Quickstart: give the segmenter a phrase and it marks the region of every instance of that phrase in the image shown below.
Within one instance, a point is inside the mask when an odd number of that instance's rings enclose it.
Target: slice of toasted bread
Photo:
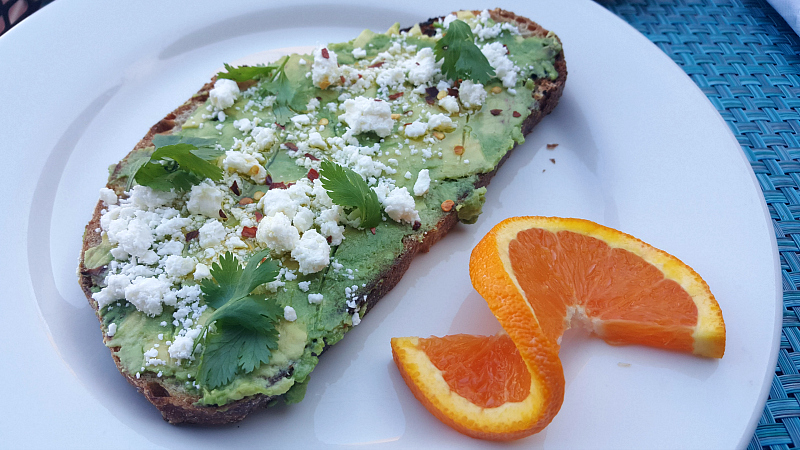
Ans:
[[[277,397],[260,394],[246,397],[221,406],[207,406],[198,404],[199,397],[197,393],[166,382],[150,371],[139,374],[129,373],[120,362],[119,347],[111,346],[110,350],[113,358],[123,375],[134,386],[161,412],[165,420],[171,423],[221,424],[239,421],[252,411],[264,407]],[[454,209],[443,216],[434,226],[419,230],[419,234],[409,235],[403,241],[403,250],[393,263],[367,284],[363,291],[367,293],[366,311],[370,310],[380,298],[397,284],[418,252],[425,252],[458,223],[458,215]],[[530,114],[522,124],[522,134],[528,134],[539,121],[553,110],[562,94],[567,75],[563,51],[556,56],[554,66],[558,76],[553,80],[546,78],[536,78],[530,105]],[[79,270],[80,284],[90,303],[103,323],[97,303],[91,296],[102,278],[105,265],[91,270],[85,266],[86,251],[102,243],[102,237],[99,231],[101,214],[105,207],[101,200],[95,208],[91,221],[86,226]],[[182,126],[195,110],[206,102],[213,84],[213,80],[201,88],[192,98],[154,125],[135,147],[135,151],[153,146],[153,138],[157,135],[168,135],[181,131]],[[489,11],[493,20],[515,25],[523,36],[547,36],[551,33],[531,20],[500,9]],[[510,153],[505,154],[494,169],[486,173],[479,174],[474,184],[475,188],[486,186]],[[442,19],[438,17],[419,24],[421,32],[428,35],[435,34],[434,23]],[[123,186],[108,185],[122,196]],[[112,179],[123,167],[122,163],[117,165],[112,174]],[[104,342],[109,342],[110,338],[104,325],[103,330]],[[280,379],[286,373],[278,373],[274,379]]]

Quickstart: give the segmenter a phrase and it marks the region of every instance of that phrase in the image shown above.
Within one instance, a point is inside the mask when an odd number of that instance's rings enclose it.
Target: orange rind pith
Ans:
[[[504,364],[523,363],[530,377],[515,376],[516,384],[529,384],[523,395],[510,395],[506,380],[474,389],[489,391],[490,404],[472,395],[468,384],[482,382],[480,371],[497,365],[498,351],[486,353],[485,362],[467,367],[458,358],[466,359],[469,352],[459,346],[467,337],[423,338],[392,338],[393,356],[402,375],[416,397],[437,417],[455,429],[472,437],[497,440],[516,439],[541,431],[560,410],[564,393],[564,377],[558,354],[561,336],[572,324],[579,323],[611,344],[638,344],[721,359],[725,348],[725,327],[719,306],[704,280],[692,269],[678,259],[627,234],[586,220],[539,217],[519,217],[505,220],[493,228],[473,250],[470,262],[470,274],[473,285],[486,301],[518,352],[514,357],[503,357]],[[468,337],[489,346],[501,342],[495,337]],[[456,357],[441,359],[442,348],[450,348]],[[438,343],[433,352],[430,342]]]

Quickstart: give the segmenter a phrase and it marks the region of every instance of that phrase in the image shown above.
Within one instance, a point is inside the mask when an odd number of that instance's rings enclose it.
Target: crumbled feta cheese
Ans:
[[[292,123],[293,122],[295,126],[306,125],[310,124],[310,120],[308,116],[309,115],[301,114],[300,115],[296,115],[292,117],[291,118]]]
[[[276,137],[275,132],[272,128],[264,127],[266,128],[259,127],[255,127],[251,133],[252,138],[253,137],[256,151],[261,151],[268,147],[272,146],[276,141]]]
[[[456,15],[451,13],[447,15],[444,19],[442,24],[444,29],[447,29],[449,26],[453,21],[457,20],[457,16]]]
[[[211,278],[210,269],[208,265],[202,263],[198,263],[195,267],[194,274],[194,279],[197,281],[207,278]]]
[[[450,117],[443,114],[436,114],[429,117],[427,126],[431,130],[435,130],[446,131],[454,129],[455,125]]]
[[[327,149],[328,147],[325,141],[322,137],[319,132],[311,132],[307,141],[309,146],[321,149]]]
[[[116,323],[112,323],[108,325],[107,333],[107,336],[112,337],[116,334],[117,327]]]
[[[352,316],[352,325],[355,326],[359,325],[361,321],[361,320],[360,316],[358,312],[355,312]]]
[[[125,299],[136,307],[140,311],[152,317],[162,313],[163,308],[162,304],[165,296],[171,287],[169,283],[159,278],[136,277],[125,289]]]
[[[421,196],[427,193],[429,189],[431,180],[428,169],[422,169],[419,173],[416,181],[413,187],[414,195],[417,196]]]
[[[363,48],[358,47],[353,49],[352,54],[355,59],[360,59],[366,57],[367,53]]]
[[[199,230],[199,243],[202,248],[208,248],[220,244],[227,234],[224,225],[218,220],[208,220]]]
[[[191,329],[184,335],[176,336],[174,340],[167,350],[171,358],[178,359],[178,360],[191,358],[194,347],[195,339],[199,336],[201,329]]]
[[[451,114],[459,113],[459,107],[457,99],[452,96],[448,95],[439,100],[439,106],[440,106]]]
[[[284,214],[287,218],[292,219],[299,209],[300,205],[297,199],[290,194],[290,189],[272,189],[268,191],[259,202],[258,206],[261,207],[266,217],[272,216],[279,212]]]
[[[107,206],[109,206],[117,203],[118,198],[115,192],[111,189],[104,187],[100,189],[100,200]]]
[[[98,307],[102,308],[115,301],[124,298],[125,290],[130,284],[130,276],[123,274],[109,274],[105,280],[106,286],[102,288],[99,292],[92,294],[92,298],[98,303]]]
[[[186,205],[188,210],[192,214],[201,214],[211,218],[220,218],[219,212],[222,207],[222,202],[225,195],[215,185],[205,182],[198,185],[192,186],[191,190],[189,194],[189,199]]]
[[[314,229],[310,229],[304,233],[291,252],[291,256],[299,263],[299,271],[305,275],[312,273],[318,272],[324,268],[329,264],[330,256],[330,247],[325,237],[321,235]]]
[[[313,84],[321,89],[325,89],[329,86],[338,83],[341,75],[341,71],[339,67],[337,55],[334,51],[327,49],[318,49],[313,50],[314,60],[312,64],[311,76]]]
[[[254,181],[260,184],[264,184],[266,177],[266,171],[254,155],[249,154],[234,150],[226,151],[226,156],[223,161],[223,168],[226,170],[232,170],[245,175],[251,176]],[[218,213],[216,215],[208,217],[219,217]],[[191,191],[194,191],[195,185]]]
[[[459,98],[462,104],[466,108],[476,108],[481,106],[486,99],[487,93],[482,84],[473,82],[469,80],[463,80],[459,88]]]
[[[314,220],[314,212],[306,207],[300,207],[297,213],[292,220],[293,225],[297,228],[300,233],[305,232],[313,226]]]
[[[415,203],[413,198],[405,187],[395,188],[386,195],[382,202],[384,206],[385,211],[389,217],[398,222],[405,221],[409,223],[413,223],[419,220],[419,216],[418,212],[415,208]]]
[[[297,320],[297,314],[295,310],[295,309],[290,306],[285,306],[284,309],[284,319],[290,322]]]
[[[166,258],[165,265],[165,270],[168,275],[174,277],[182,277],[187,275],[195,270],[196,262],[194,258],[175,255],[171,255]]]
[[[404,83],[406,78],[405,74],[406,70],[402,67],[391,67],[384,70],[381,70],[376,77],[375,82],[381,87],[386,87],[394,89],[400,89]]]
[[[507,56],[508,50],[501,42],[493,42],[484,45],[481,50],[486,57],[491,66],[495,69],[495,74],[498,79],[502,80],[504,88],[512,88],[516,85],[518,68],[513,63]]]
[[[409,59],[405,66],[408,71],[408,80],[415,85],[419,86],[429,82],[432,80],[437,71],[437,66],[440,66],[443,60],[437,64],[432,48],[426,47],[419,50],[413,58]]]
[[[243,118],[238,120],[234,120],[233,124],[234,128],[235,128],[244,133],[252,130],[254,125],[248,118]]]
[[[404,134],[408,137],[412,138],[416,138],[422,136],[427,133],[428,129],[428,125],[422,122],[416,120],[404,128]]]
[[[339,116],[339,120],[346,122],[350,129],[352,134],[356,134],[373,131],[380,137],[385,137],[391,134],[394,123],[391,117],[391,108],[389,103],[361,96],[354,99],[349,99],[344,101],[343,105],[345,109],[345,113]]]
[[[209,100],[211,104],[215,109],[222,110],[232,106],[239,95],[240,91],[236,82],[229,79],[218,79],[215,83],[213,88],[209,92]],[[219,120],[224,120],[224,117]]]
[[[323,294],[319,293],[308,294],[308,302],[311,304],[318,304],[322,302],[323,300]]]
[[[299,289],[303,292],[307,292],[309,291],[311,282],[309,281],[302,281],[304,282],[299,282],[298,285]]]
[[[290,218],[282,212],[277,212],[272,215],[264,217],[259,223],[257,230],[256,237],[257,241],[265,245],[272,250],[278,253],[283,253],[292,251],[300,240],[300,236],[297,228],[293,226]]]
[[[410,180],[413,176],[410,171],[408,171],[404,174],[404,178],[408,180]]]

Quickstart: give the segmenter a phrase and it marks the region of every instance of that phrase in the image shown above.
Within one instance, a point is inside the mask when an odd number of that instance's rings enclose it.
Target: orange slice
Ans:
[[[551,422],[563,403],[564,377],[558,354],[561,335],[572,325],[580,325],[612,344],[638,344],[721,359],[725,346],[725,328],[720,308],[708,286],[696,272],[678,259],[627,234],[586,220],[538,217],[520,217],[505,220],[493,228],[473,250],[470,265],[471,282],[485,300],[507,334],[493,337],[459,335],[440,338],[392,338],[392,346],[395,362],[414,395],[437,417],[460,432],[478,438],[498,440],[516,439],[539,431]]]

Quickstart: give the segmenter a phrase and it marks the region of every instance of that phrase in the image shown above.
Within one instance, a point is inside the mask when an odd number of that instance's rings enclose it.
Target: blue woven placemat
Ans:
[[[781,449],[800,448],[800,328],[800,189],[800,113],[800,39],[776,11],[764,0],[741,1],[735,0],[618,0],[601,3],[641,32],[675,61],[702,90],[731,128],[751,164],[767,202],[778,243],[784,294],[783,324],[778,361],[768,400],[748,449]]]

